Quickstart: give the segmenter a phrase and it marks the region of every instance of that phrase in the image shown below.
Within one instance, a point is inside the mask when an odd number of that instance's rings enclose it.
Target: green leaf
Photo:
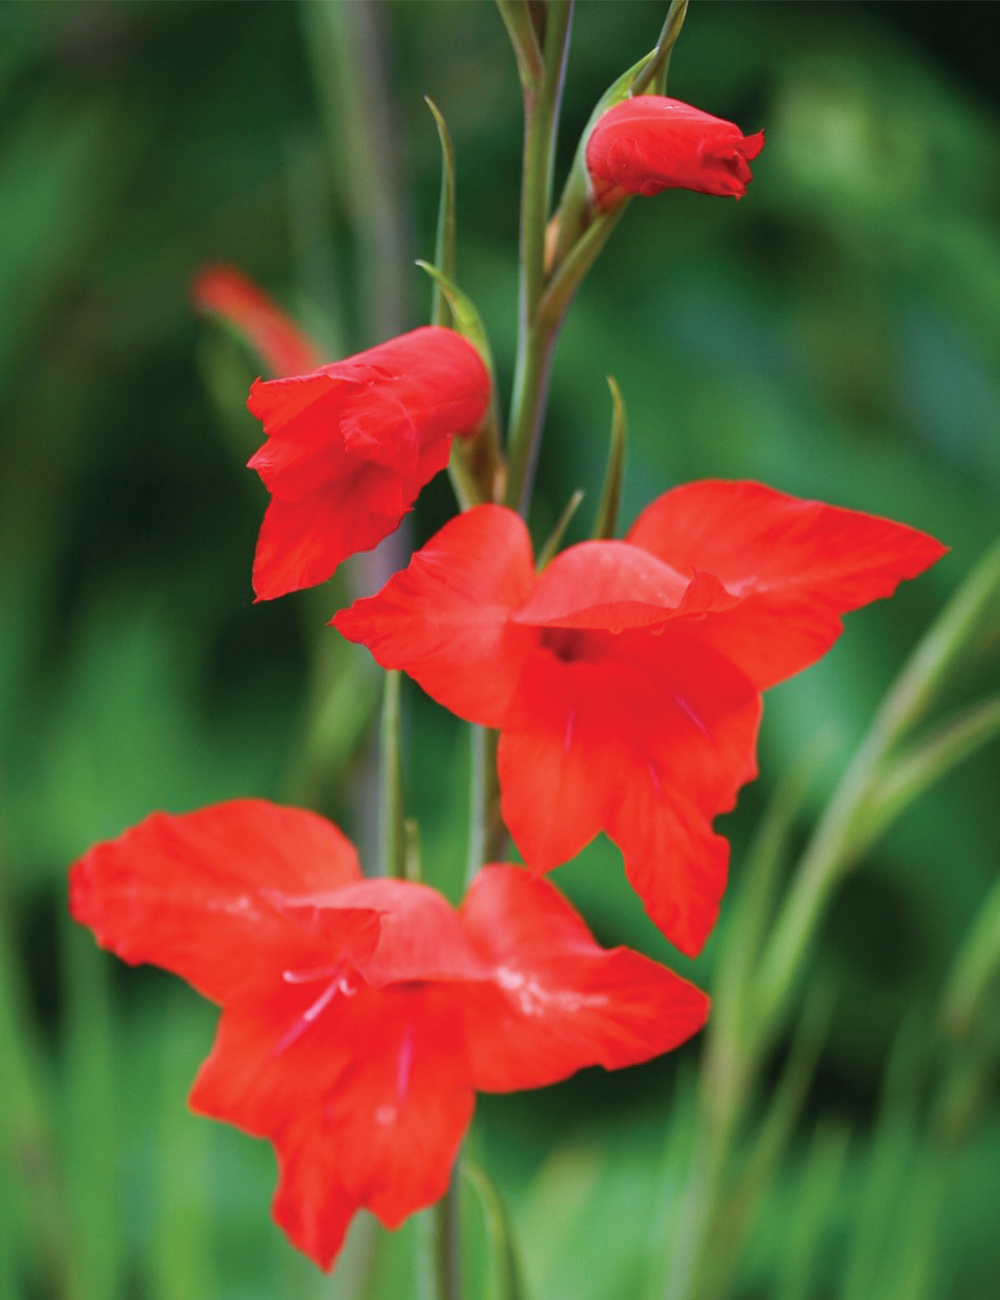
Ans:
[[[777,1255],[779,1274],[774,1300],[810,1300],[817,1292],[817,1265],[825,1235],[829,1233],[840,1193],[849,1138],[845,1128],[818,1127],[811,1142],[795,1204],[795,1212],[782,1231],[783,1247]]]
[[[903,1023],[890,1052],[879,1116],[868,1149],[868,1164],[860,1196],[855,1199],[853,1228],[845,1257],[845,1275],[841,1291],[844,1300],[865,1300],[885,1293],[883,1283],[889,1271],[886,1266],[891,1246],[905,1222],[905,1194],[911,1184],[921,1139],[917,1123],[918,1086],[926,1047],[926,1030],[916,1013]]]
[[[57,1181],[55,1144],[51,1120],[53,1097],[52,1079],[28,1009],[26,993],[14,957],[5,897],[0,896],[0,1077],[3,1081],[3,1102],[0,1106],[0,1163],[18,1193],[12,1201],[5,1201],[4,1217],[9,1218],[25,1274],[42,1292],[42,1280],[68,1294],[68,1254],[60,1188]]]
[[[508,32],[514,51],[522,87],[527,91],[538,85],[544,76],[544,63],[527,0],[496,0],[497,6]]]
[[[435,250],[435,264],[441,275],[450,281],[454,280],[455,270],[456,213],[455,198],[455,154],[451,137],[443,117],[433,100],[425,95],[425,101],[434,118],[439,137],[442,156],[442,173]],[[451,323],[450,311],[440,283],[435,279],[430,320],[434,324],[448,327]]]
[[[204,1051],[204,1031],[211,1017],[202,1007],[192,1008],[187,988],[171,987],[164,1001],[156,1006],[156,1024],[143,1026],[151,1042],[156,1044],[153,1064],[155,1084],[148,1093],[149,1131],[155,1142],[153,1169],[152,1232],[147,1266],[152,1300],[207,1300],[220,1294],[212,1263],[222,1235],[220,1224],[206,1208],[212,1173],[210,1158],[212,1127],[182,1103]],[[151,1018],[152,1006],[145,1013]]]
[[[857,838],[855,852],[875,838],[926,790],[977,749],[1000,734],[1000,694],[969,708],[940,726],[929,737],[898,756],[887,761],[867,800],[854,833]]]
[[[491,1276],[494,1284],[490,1291],[493,1300],[521,1300],[523,1293],[520,1268],[512,1226],[497,1188],[485,1172],[466,1157],[462,1162],[462,1173],[475,1193],[486,1226],[492,1265]]]
[[[1000,974],[1000,877],[988,893],[956,958],[943,996],[941,1019],[947,1031],[956,1038],[964,1038],[970,1031],[986,998],[990,997]]]
[[[593,533],[595,539],[612,539],[616,532],[618,511],[624,470],[627,430],[626,412],[619,388],[614,378],[609,375],[607,381],[611,392],[613,411],[609,454],[601,501],[598,510]]]
[[[577,489],[571,496],[561,515],[539,555],[537,563],[537,569],[540,573],[554,557],[559,548],[567,528],[585,495],[581,489]]]
[[[629,94],[635,96],[647,93],[663,94],[665,87],[670,55],[678,37],[687,12],[688,0],[672,0],[657,43],[630,85]]]
[[[1000,540],[983,557],[961,585],[920,642],[879,711],[875,724],[886,747],[899,739],[923,717],[939,691],[958,665],[971,654],[1000,616]]]
[[[422,260],[415,263],[428,273],[440,288],[451,309],[454,329],[476,348],[489,374],[491,389],[490,407],[480,427],[471,438],[454,439],[449,467],[450,476],[462,509],[493,500],[501,474],[500,469],[499,415],[497,407],[495,370],[489,341],[479,314],[469,298],[446,276],[437,268]]]
[[[86,932],[64,915],[60,931],[63,995],[67,1018],[65,1059],[60,1075],[64,1100],[65,1133],[62,1145],[72,1259],[70,1296],[75,1300],[103,1300],[119,1294],[126,1267],[118,1200],[118,1136],[114,1034],[108,984],[111,966]]]
[[[471,301],[457,286],[454,282],[437,268],[419,258],[416,264],[429,274],[438,285],[446,298],[454,316],[454,328],[475,347],[488,371],[493,383],[495,371],[491,350],[486,332],[478,312]]]

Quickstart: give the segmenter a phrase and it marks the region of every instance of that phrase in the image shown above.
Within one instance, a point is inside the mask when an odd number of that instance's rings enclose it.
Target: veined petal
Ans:
[[[366,880],[337,891],[330,901],[337,906],[377,910],[381,920],[378,947],[361,968],[365,981],[373,987],[416,981],[474,981],[488,978],[488,972],[477,952],[470,944],[454,909],[437,890],[416,882],[379,878]]]
[[[652,923],[686,956],[698,956],[715,924],[728,877],[729,845],[726,839],[712,831],[710,819],[703,812],[668,790],[638,781],[623,783],[620,801],[609,818],[608,834],[622,851],[626,874]]]
[[[575,856],[602,829],[605,791],[617,783],[615,750],[605,745],[606,730],[594,725],[593,710],[587,708],[593,674],[588,666],[565,665],[541,650],[530,656],[516,698],[516,711],[499,738],[498,763],[503,819],[531,871],[546,872]]]
[[[397,528],[409,505],[403,506],[397,512],[384,509],[389,500],[395,500],[400,485],[378,466],[367,466],[352,478],[338,481],[293,502],[274,497],[266,509],[258,539],[253,566],[253,587],[257,600],[265,600],[321,583],[331,577],[341,562],[352,554],[370,549]],[[365,500],[369,508],[357,508]]]
[[[500,742],[499,761],[504,818],[529,868],[542,873],[568,859],[602,828],[622,850],[628,871],[652,917],[671,941],[688,951],[701,946],[715,916],[725,880],[726,845],[711,834],[711,818],[733,806],[739,787],[755,775],[755,741],[760,712],[759,696],[745,676],[701,637],[702,622],[671,621],[662,629],[623,633],[562,631],[564,658],[541,651],[530,659]]]
[[[601,950],[569,903],[546,881],[531,879],[523,869],[512,866],[487,866],[475,877],[461,911],[463,925],[495,970],[495,986],[475,989],[468,1029],[475,1085],[483,1091],[507,1091],[552,1083],[594,1063],[614,1070],[644,1061],[679,1045],[702,1027],[708,1014],[709,998],[669,970],[628,949]]]
[[[358,601],[335,616],[332,624],[349,640],[366,645],[380,665],[406,671],[433,698],[463,718],[488,726],[499,726],[519,678],[524,660],[537,638],[531,630],[512,625],[510,615],[524,600],[534,583],[531,543],[524,522],[513,512],[498,506],[484,505],[468,511],[446,524],[376,596]]]
[[[312,813],[255,800],[237,800],[176,817],[158,812],[114,841],[95,845],[70,871],[70,904],[73,917],[93,930],[99,943],[130,963],[151,962],[182,976],[207,998],[226,1004],[273,978],[285,964],[312,963],[318,953],[362,963],[374,954],[379,932],[378,912],[366,907],[323,911],[299,904],[300,897],[347,886],[361,878],[354,849],[333,825]]]
[[[456,1028],[462,1020],[455,993],[442,986],[409,984],[333,998],[301,1035],[285,1046],[274,1044],[272,1023],[260,1004],[225,1013],[215,1049],[200,1073],[190,1100],[194,1109],[272,1138],[280,1156],[281,1181],[274,1205],[275,1217],[296,1244],[323,1267],[329,1268],[353,1211],[366,1207],[393,1228],[407,1215],[436,1201],[445,1193],[454,1160],[472,1114],[473,1094],[464,1041]]]
[[[743,604],[707,619],[702,634],[736,661],[761,690],[815,662],[843,630],[839,615],[891,594],[902,579],[914,577],[935,562],[947,549],[926,534],[883,518],[791,497],[757,483],[710,480],[682,486],[658,498],[642,513],[627,538],[683,573],[706,571],[715,575],[732,595],[743,597]]]
[[[248,410],[263,424],[267,437],[282,437],[307,413],[318,407],[327,409],[328,417],[348,393],[357,389],[357,381],[342,373],[338,363],[329,363],[313,370],[272,380],[256,379],[252,385],[247,403]]]
[[[730,607],[738,603],[711,574],[681,574],[644,549],[622,541],[591,541],[578,544],[559,554],[543,571],[531,596],[513,615],[515,623],[554,627],[606,629],[614,632],[658,624],[675,614],[696,615]]]

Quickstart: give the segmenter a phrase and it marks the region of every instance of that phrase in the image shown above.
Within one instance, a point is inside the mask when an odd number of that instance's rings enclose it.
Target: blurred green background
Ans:
[[[269,1147],[187,1114],[182,1099],[212,1036],[213,1010],[158,971],[120,969],[65,917],[66,867],[87,847],[162,807],[177,812],[236,795],[295,798],[325,811],[368,847],[371,765],[365,734],[378,676],[323,625],[347,592],[374,581],[371,561],[319,592],[254,606],[248,573],[266,493],[243,465],[261,433],[241,404],[257,368],[235,340],[190,310],[189,282],[205,262],[240,265],[340,355],[426,320],[430,289],[412,259],[433,256],[439,149],[424,93],[443,110],[458,151],[459,277],[489,328],[507,393],[515,343],[520,93],[501,21],[489,0],[359,3],[5,3],[0,11],[0,395],[4,415],[0,515],[0,1297],[48,1300],[404,1296],[421,1221],[390,1238],[363,1220],[332,1279],[293,1254],[266,1214],[274,1177]],[[598,498],[611,416],[605,374],[619,380],[631,423],[622,526],[654,495],[693,476],[756,477],[787,491],[892,516],[940,536],[952,554],[892,602],[849,618],[845,638],[824,662],[767,698],[759,778],[727,821],[738,891],[741,856],[776,784],[824,736],[826,755],[795,825],[801,840],[908,649],[996,536],[1000,519],[1000,132],[994,61],[1000,8],[978,4],[694,3],[672,62],[669,92],[769,137],[742,203],[676,191],[634,204],[583,288],[560,341],[533,528],[540,542],[577,485],[587,492],[573,535],[585,535]],[[836,897],[811,962],[834,992],[828,1026],[790,1141],[771,1167],[736,1250],[732,1297],[824,1300],[911,1295],[904,1268],[923,1247],[933,1255],[919,1294],[975,1300],[1000,1294],[1000,1092],[992,1056],[974,1129],[944,1154],[887,1101],[886,1061],[907,1076],[906,1034],[932,1023],[950,966],[997,872],[1000,766],[995,742],[948,776],[875,845]],[[593,1071],[545,1093],[482,1100],[470,1146],[503,1190],[520,1236],[528,1294],[543,1300],[653,1300],[666,1294],[661,1244],[685,1194],[685,1155],[698,1043],[669,1059],[619,1076]],[[455,897],[465,863],[466,741],[462,727],[407,687],[408,810],[420,819],[427,876]],[[654,43],[665,5],[589,0],[576,12],[557,185],[598,94]],[[604,943],[628,942],[675,965],[710,990],[729,915],[699,962],[681,963],[645,920],[607,843],[557,873]],[[997,688],[997,638],[972,655],[940,707],[954,707]],[[411,537],[424,540],[454,508],[444,476],[420,498]],[[358,160],[351,97],[375,89],[375,144]],[[911,1205],[929,1161],[948,1190],[922,1220]],[[477,1272],[486,1246],[471,1228],[470,1296],[495,1294]],[[786,1043],[763,1073],[777,1078]]]

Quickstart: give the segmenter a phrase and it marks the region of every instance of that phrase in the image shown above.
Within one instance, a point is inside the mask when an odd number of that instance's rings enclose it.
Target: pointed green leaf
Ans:
[[[453,313],[455,330],[470,342],[475,347],[488,371],[492,382],[495,374],[492,353],[486,332],[479,314],[469,298],[457,286],[453,281],[436,267],[419,258],[415,264],[428,273],[441,289]]]
[[[433,100],[425,95],[425,101],[434,118],[440,142],[442,157],[442,173],[435,250],[435,264],[441,275],[453,282],[455,274],[456,209],[455,204],[455,154],[451,137],[443,117]],[[432,324],[447,326],[451,324],[450,310],[440,283],[435,279],[433,293],[431,319]]]
[[[559,548],[567,528],[583,499],[584,495],[583,490],[577,489],[570,498],[554,528],[538,557],[537,569],[540,573],[554,557]]]
[[[527,0],[496,0],[497,6],[508,32],[515,54],[521,83],[525,90],[535,88],[543,78],[544,68],[542,53],[538,41]]]
[[[630,86],[629,95],[635,96],[647,93],[660,94],[664,92],[670,55],[678,37],[687,12],[688,0],[672,0],[662,29],[656,45]]]
[[[423,260],[415,263],[428,273],[440,288],[451,309],[454,329],[476,348],[489,374],[491,386],[491,402],[486,416],[473,437],[454,440],[448,472],[462,509],[493,500],[499,479],[501,462],[495,372],[489,341],[479,314],[469,298],[443,273]]]
[[[611,393],[613,409],[609,454],[602,495],[592,535],[596,539],[609,539],[614,537],[616,532],[618,511],[624,470],[627,430],[626,412],[619,388],[613,377],[608,375],[607,380]]]

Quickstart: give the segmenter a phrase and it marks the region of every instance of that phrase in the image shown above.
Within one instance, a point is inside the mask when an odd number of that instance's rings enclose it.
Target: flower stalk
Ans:
[[[542,69],[540,78],[528,81],[522,76],[525,121],[519,247],[519,295],[518,340],[508,440],[508,471],[504,501],[525,515],[529,504],[554,343],[560,322],[542,321],[538,314],[545,283],[545,237],[551,198],[554,153],[573,11],[573,0],[551,0],[545,9],[544,29],[540,42]],[[502,12],[517,6],[501,6]]]

